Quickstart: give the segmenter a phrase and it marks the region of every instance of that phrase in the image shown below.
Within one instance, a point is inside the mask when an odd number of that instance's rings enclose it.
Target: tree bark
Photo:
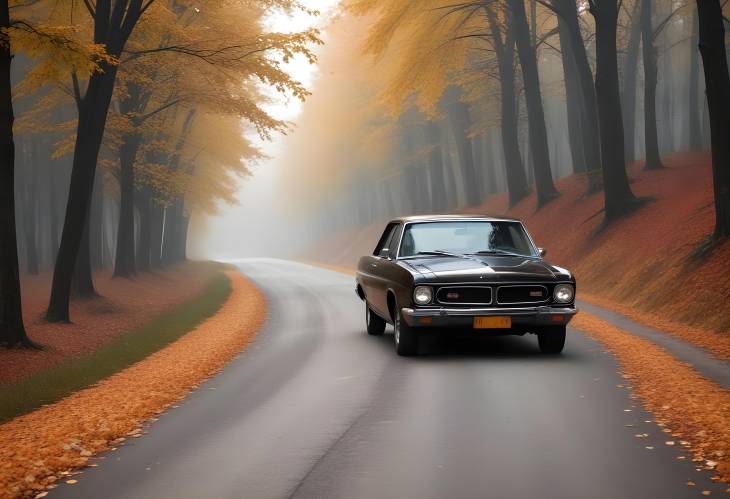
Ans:
[[[482,193],[478,181],[478,177],[474,160],[472,141],[468,136],[468,130],[471,123],[467,104],[459,100],[457,95],[447,106],[447,113],[451,130],[455,141],[456,149],[461,169],[465,195],[467,205],[471,206],[478,205],[481,201]]]
[[[616,38],[618,11],[618,0],[598,0],[591,3],[591,12],[595,19],[596,31],[596,56],[597,64],[595,85],[600,124],[604,195],[605,199],[605,222],[610,222],[629,212],[636,200],[630,188],[626,172],[623,127],[621,111],[617,59]]]
[[[624,139],[626,155],[626,161],[629,162],[636,160],[635,144],[636,124],[636,93],[639,52],[642,32],[641,27],[641,12],[642,0],[636,2],[633,12],[629,39],[625,56],[623,62],[623,83],[621,96],[623,113],[624,133]]]
[[[697,0],[699,27],[699,48],[703,63],[711,130],[712,166],[716,221],[714,238],[726,237],[730,235],[730,142],[727,135],[730,130],[730,79],[728,68],[722,10],[719,0]]]
[[[494,50],[497,58],[499,72],[501,116],[500,114],[501,128],[500,133],[503,151],[505,173],[510,207],[515,205],[526,196],[529,192],[525,170],[520,153],[516,101],[515,77],[514,68],[514,31],[511,27],[512,23],[507,23],[506,32],[503,40],[495,14],[491,6],[486,5],[485,10],[490,27]]]
[[[87,218],[84,225],[80,247],[79,249],[72,279],[71,291],[73,297],[84,299],[92,298],[98,296],[93,283],[93,276],[91,267],[90,220],[90,214],[87,214]]]
[[[692,151],[699,151],[703,149],[703,145],[700,116],[699,97],[699,73],[698,26],[697,11],[695,10],[692,17],[692,25],[690,43],[690,52],[689,83],[688,87],[689,95],[688,117],[689,135],[689,149]]]
[[[119,151],[120,165],[120,174],[119,178],[120,188],[120,208],[114,273],[115,277],[131,277],[136,273],[135,258],[135,250],[134,197],[135,186],[134,175],[134,162],[142,139],[136,133],[124,137]]]
[[[515,39],[522,71],[528,119],[529,137],[529,142],[533,165],[538,209],[560,195],[554,186],[550,164],[550,160],[546,126],[540,86],[535,47],[530,40],[530,33],[525,11],[523,0],[510,0],[511,13],[510,20],[514,24],[515,34]]]
[[[47,320],[54,322],[66,322],[70,321],[69,304],[72,279],[85,228],[88,224],[88,215],[99,153],[115,84],[118,66],[101,61],[99,70],[90,76],[84,96],[77,95],[78,121],[70,185],[63,230],[54,272],[50,300],[46,316]],[[116,0],[97,0],[94,12],[94,42],[105,45],[108,54],[119,57],[127,41],[143,12],[143,3],[138,0]]]
[[[588,174],[588,192],[594,192],[600,188],[599,176],[597,172],[601,169],[602,161],[601,153],[602,149],[598,112],[596,92],[594,85],[594,79],[581,31],[576,3],[571,0],[554,0],[554,4],[557,8],[557,12],[565,21],[571,43],[572,54],[574,58],[583,100],[582,111],[582,135],[584,142],[583,148],[586,161],[586,170]]]
[[[13,111],[11,78],[10,73],[12,58],[7,34],[0,33],[0,105],[0,345],[11,346],[21,345],[26,346],[32,345],[26,334],[23,322],[16,233],[14,180],[15,174],[15,147],[13,133],[14,116]],[[0,5],[0,28],[7,29],[10,25],[8,0],[1,0]]]
[[[583,145],[583,139],[581,131],[582,125],[582,111],[581,107],[582,99],[581,91],[578,81],[578,77],[575,60],[570,42],[570,37],[565,21],[561,16],[557,15],[564,80],[569,143],[571,155],[573,174],[584,173],[586,169],[586,163]]]
[[[641,0],[641,13],[640,17],[642,44],[642,54],[644,73],[644,127],[646,152],[644,169],[651,170],[664,168],[660,156],[658,140],[656,109],[657,65],[657,56],[653,38],[652,13],[651,0]]]
[[[151,214],[151,223],[150,250],[149,254],[150,268],[153,270],[161,268],[161,251],[163,235],[164,215],[164,210],[162,206],[153,199],[150,206]]]

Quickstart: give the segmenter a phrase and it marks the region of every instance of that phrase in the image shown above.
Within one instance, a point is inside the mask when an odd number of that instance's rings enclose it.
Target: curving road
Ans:
[[[678,461],[679,449],[668,446],[651,417],[631,401],[614,359],[592,340],[571,329],[565,353],[556,359],[539,355],[535,338],[491,338],[426,345],[427,354],[417,358],[398,358],[393,351],[390,331],[380,339],[365,334],[363,306],[353,291],[353,277],[289,261],[252,259],[236,262],[242,271],[256,282],[269,299],[269,320],[253,345],[219,374],[147,429],[147,434],[95,461],[100,465],[79,475],[77,485],[62,485],[47,497],[116,498],[444,498],[659,498],[700,497],[703,489],[717,495],[725,488],[710,482],[708,473],[696,471],[689,459]]]

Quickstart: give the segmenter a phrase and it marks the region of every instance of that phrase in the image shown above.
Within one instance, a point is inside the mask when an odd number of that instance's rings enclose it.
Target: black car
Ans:
[[[393,324],[396,350],[399,355],[414,355],[418,353],[419,338],[426,331],[463,331],[518,335],[532,333],[538,336],[540,351],[549,354],[559,354],[564,347],[567,324],[577,312],[575,305],[575,279],[569,270],[545,262],[545,250],[536,247],[521,221],[514,219],[461,215],[401,217],[388,223],[372,255],[360,258],[356,275],[356,292],[365,303],[367,331],[373,335],[383,334],[387,323]]]

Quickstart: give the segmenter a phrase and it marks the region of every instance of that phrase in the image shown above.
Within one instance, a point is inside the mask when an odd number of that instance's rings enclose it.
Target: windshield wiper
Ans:
[[[462,254],[453,253],[440,250],[433,250],[431,251],[420,251],[410,256],[420,256],[418,255],[427,256],[445,256],[461,258],[467,258],[466,255]]]
[[[483,250],[473,253],[468,254],[471,255],[487,255],[491,254],[500,255],[512,256],[523,257],[529,257],[529,255],[525,255],[517,253],[507,251],[503,250],[499,250],[493,249],[495,250]]]

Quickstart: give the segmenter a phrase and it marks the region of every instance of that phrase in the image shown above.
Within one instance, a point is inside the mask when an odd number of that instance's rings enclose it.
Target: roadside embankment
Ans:
[[[69,481],[75,470],[85,466],[92,455],[114,448],[125,440],[142,434],[141,425],[183,398],[202,381],[214,374],[252,341],[266,317],[266,300],[251,282],[236,272],[227,272],[231,289],[229,297],[216,313],[194,329],[167,346],[138,362],[90,387],[74,393],[60,401],[44,407],[0,425],[0,497],[32,497],[58,481]]]

